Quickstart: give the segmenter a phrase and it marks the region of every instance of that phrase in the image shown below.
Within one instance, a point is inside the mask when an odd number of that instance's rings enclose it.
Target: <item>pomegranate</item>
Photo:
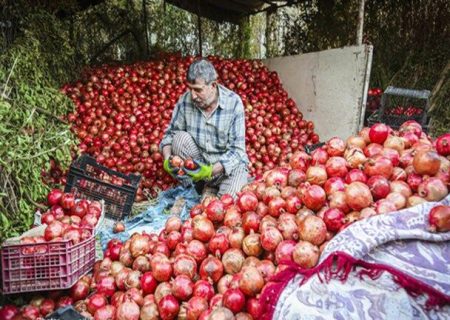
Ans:
[[[194,284],[191,279],[191,278],[185,275],[179,275],[174,278],[171,283],[172,285],[172,292],[173,296],[179,300],[184,301],[186,301],[192,296],[194,288]]]
[[[327,152],[324,148],[316,148],[311,154],[311,164],[314,165],[322,164],[324,165],[327,161],[329,157],[328,153]]]
[[[193,295],[199,297],[206,299],[208,302],[214,295],[214,289],[211,283],[206,280],[199,280],[195,282],[194,288]]]
[[[254,256],[256,257],[262,254],[263,248],[262,249],[260,238],[260,234],[251,232],[251,234],[247,235],[244,239],[242,243],[242,248],[245,254],[249,256]]]
[[[242,225],[242,218],[241,214],[236,206],[232,205],[227,210],[224,219],[223,224],[226,226],[230,227],[230,228]]]
[[[308,269],[313,267],[317,264],[320,255],[318,246],[314,245],[307,241],[299,241],[294,248],[293,253],[293,258],[294,262],[298,264],[301,268]]]
[[[389,181],[384,177],[380,175],[377,175],[370,177],[367,183],[367,185],[369,188],[371,192],[374,199],[376,200],[385,198],[391,191],[391,187]]]
[[[265,250],[270,251],[274,251],[277,247],[280,242],[284,240],[282,235],[278,229],[274,227],[267,227],[261,234],[261,245]]]
[[[326,150],[329,156],[331,157],[338,156],[342,156],[345,150],[346,145],[344,141],[338,137],[334,137],[327,141],[326,146]]]
[[[232,248],[227,250],[224,254],[222,258],[222,262],[225,272],[229,274],[233,274],[238,273],[241,269],[243,265],[245,259],[244,255],[240,249]]]
[[[316,216],[308,216],[300,223],[298,227],[298,231],[300,239],[311,242],[312,244],[319,245],[325,241],[327,228],[325,222],[320,218]]]
[[[254,193],[249,191],[247,191],[242,193],[238,196],[237,203],[237,204],[241,212],[254,211],[255,211],[258,203],[258,199]]]
[[[140,320],[154,320],[159,319],[159,315],[158,308],[157,304],[154,302],[149,302],[151,303],[144,304],[142,308],[140,310]]]
[[[170,216],[166,221],[165,226],[165,230],[168,234],[169,233],[172,231],[180,231],[182,223],[181,219],[177,216]]]
[[[194,238],[203,242],[207,242],[210,240],[214,233],[214,227],[212,222],[208,219],[202,216],[196,216],[193,220],[192,225],[193,223],[193,236]]]
[[[369,160],[368,159],[364,165],[364,173],[368,176],[380,175],[383,176],[388,179],[390,178],[393,172],[393,165],[391,161],[387,158],[383,156],[377,156]]]
[[[228,238],[230,245],[231,248],[241,248],[245,235],[243,228],[239,227],[234,227],[228,237]]]
[[[387,200],[393,203],[396,209],[397,211],[406,207],[407,199],[410,197],[406,197],[402,194],[397,192],[391,192],[386,196],[386,200]]]
[[[153,276],[152,272],[147,272],[143,274],[140,279],[140,286],[144,295],[151,294],[153,294],[158,284],[156,279]]]
[[[314,211],[317,211],[321,209],[324,205],[326,201],[326,194],[324,190],[324,189],[317,185],[311,185],[307,187],[306,188],[301,199],[305,206],[310,209]]]
[[[415,172],[421,175],[426,175],[433,176],[439,171],[440,165],[440,160],[439,155],[435,152],[430,150],[430,151],[425,150],[418,152],[414,155],[413,161],[413,165]]]
[[[365,208],[369,206],[373,203],[373,199],[372,195],[368,186],[360,182],[354,182],[347,186],[345,193],[345,200],[349,207],[354,210],[358,211]]]
[[[447,133],[440,136],[436,139],[436,149],[439,154],[443,156],[449,156],[450,154],[450,133]]]
[[[325,211],[323,221],[324,221],[326,226],[329,231],[336,232],[341,228],[344,223],[345,214],[340,210],[336,208],[330,208]]]
[[[345,177],[348,172],[347,165],[347,161],[343,157],[339,157],[335,156],[329,158],[325,166],[328,177],[341,177],[341,178]]]
[[[261,219],[261,216],[254,212],[249,211],[243,214],[242,225],[245,233],[248,234],[253,230],[254,232],[258,231]]]
[[[279,197],[275,197],[269,201],[268,206],[268,211],[271,216],[275,217],[279,217],[279,215],[286,211],[286,202],[283,198]],[[244,229],[245,231],[245,227],[244,225]]]
[[[418,194],[422,197],[428,201],[438,201],[442,200],[448,193],[448,190],[446,185],[440,179],[433,177],[432,177],[423,181],[418,187]]]
[[[222,277],[224,268],[221,261],[215,257],[211,256],[209,256],[201,263],[199,271],[199,274],[202,279],[208,279],[208,278],[212,279],[215,283]]]
[[[107,305],[107,301],[104,295],[99,293],[94,293],[94,294],[90,296],[87,300],[87,311],[89,311],[89,313],[94,314],[96,310]]]
[[[291,195],[286,198],[285,207],[286,211],[293,214],[297,213],[300,208],[301,210],[302,204],[301,199],[296,195]]]
[[[428,218],[430,231],[435,232],[446,232],[450,231],[450,206],[442,205],[437,205],[430,210]]]
[[[72,298],[74,302],[85,299],[88,296],[89,292],[89,284],[84,281],[79,280],[74,284],[70,290],[70,295]]]
[[[176,318],[180,309],[180,306],[177,300],[174,296],[169,294],[162,298],[160,302],[158,304],[158,308],[161,319],[165,320],[174,319]]]
[[[332,194],[328,197],[329,203],[328,203],[330,208],[336,208],[340,210],[345,213],[348,213],[350,210],[349,206],[348,206],[346,201],[345,192],[337,191]]]
[[[374,143],[383,144],[387,138],[389,133],[389,127],[382,123],[378,123],[371,126],[369,133],[369,137],[371,142]]]
[[[322,165],[318,165],[314,166],[311,166],[307,169],[306,174],[306,180],[311,184],[321,186],[325,183],[328,177],[327,174],[325,167]]]
[[[194,296],[188,302],[186,306],[186,319],[198,319],[203,312],[207,310],[208,310],[208,303],[206,299],[200,297]],[[180,313],[179,316],[180,318]]]
[[[388,213],[396,211],[396,207],[394,203],[389,200],[385,199],[381,199],[377,201],[376,201],[374,205],[374,207],[378,215],[379,214]]]
[[[206,208],[205,207],[205,212],[207,216],[212,222],[217,223],[223,221],[223,220],[225,216],[225,207],[223,203],[219,200],[217,199],[210,202]]]
[[[342,178],[338,177],[332,177],[326,181],[323,187],[324,190],[327,195],[330,195],[336,192],[345,190],[345,184]]]
[[[263,308],[259,299],[255,298],[251,298],[247,300],[246,307],[247,312],[254,318],[252,319],[258,319],[262,316],[262,312]]]
[[[292,169],[289,171],[288,178],[288,185],[293,187],[297,187],[298,186],[302,183],[306,181],[306,175],[304,171],[300,169]]]
[[[116,309],[115,307],[110,305],[105,305],[107,306],[102,307],[95,311],[94,318],[94,320],[102,320],[111,319],[115,318]]]
[[[275,258],[278,265],[284,261],[292,261],[292,253],[294,248],[296,244],[296,242],[292,240],[283,240],[278,246],[275,252]]]
[[[389,135],[387,139],[385,141],[383,145],[386,148],[388,148],[396,150],[399,152],[400,152],[405,149],[405,144],[404,139],[403,139],[400,137],[392,135]]]
[[[130,245],[130,251],[133,258],[135,258],[141,255],[145,255],[145,254],[149,253],[150,242],[149,241],[148,237],[144,236],[145,235],[136,234],[135,236],[131,238]]]
[[[245,297],[241,290],[239,289],[228,289],[223,295],[223,306],[229,309],[234,313],[238,313],[239,312],[244,308],[245,304]]]
[[[228,237],[226,234],[222,233],[216,233],[211,239],[208,246],[211,253],[212,253],[219,257],[224,254],[227,249],[229,248],[229,244]],[[259,223],[258,221],[258,225],[259,227]]]
[[[239,288],[245,295],[250,296],[254,296],[259,293],[262,289],[264,285],[264,280],[261,274],[256,267],[248,266],[242,269],[242,276],[239,282]]]
[[[271,170],[266,174],[265,181],[267,187],[275,186],[279,188],[284,188],[287,184],[287,178],[288,180],[287,173],[282,168],[279,168]],[[297,167],[293,167],[294,169]]]

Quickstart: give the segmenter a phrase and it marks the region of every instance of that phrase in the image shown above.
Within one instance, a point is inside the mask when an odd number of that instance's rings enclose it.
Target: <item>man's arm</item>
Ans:
[[[220,166],[222,166],[225,173],[228,174],[241,162],[241,159],[246,158],[245,137],[245,119],[244,108],[241,100],[235,108],[235,116],[231,125],[229,135],[229,144],[227,152],[222,156],[218,163],[214,164],[213,173],[215,168],[217,170],[221,170]]]
[[[185,117],[184,102],[185,95],[183,95],[177,103],[172,114],[172,118],[170,123],[165,132],[164,136],[161,141],[160,148],[163,154],[164,159],[168,159],[171,154],[171,147],[174,131],[185,131],[186,129]]]
[[[168,160],[171,155],[172,154],[171,149],[171,145],[169,144],[167,145],[165,145],[162,149],[163,158]]]

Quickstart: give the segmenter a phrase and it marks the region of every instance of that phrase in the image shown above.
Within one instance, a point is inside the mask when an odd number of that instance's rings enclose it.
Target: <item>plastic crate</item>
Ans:
[[[20,238],[27,236],[37,236],[42,235],[47,225],[43,225],[32,229],[25,233],[20,237],[6,240],[2,246],[1,251],[1,260],[2,268],[1,272],[2,284],[2,294],[8,294],[49,290],[54,290],[67,289],[73,286],[78,279],[87,273],[92,270],[95,260],[95,238],[93,235],[89,238],[77,244],[73,244],[68,240],[30,244],[20,244]]]
[[[380,109],[378,113],[374,113],[368,120],[368,126],[378,122],[384,123],[397,130],[403,123],[409,120],[415,120],[424,127],[427,125],[427,112],[430,102],[430,91],[426,90],[415,90],[400,88],[389,86],[382,95]]]
[[[379,111],[377,111],[369,116],[367,120],[366,126],[370,127],[375,124],[378,123],[382,122],[389,125],[394,129],[398,129],[401,125],[395,126],[390,125],[389,122],[390,121],[386,122],[381,121],[379,113]],[[428,131],[428,121],[424,124],[422,124],[422,129],[426,134]],[[407,118],[409,119],[403,120],[405,121],[397,119],[396,120],[400,121],[404,121],[400,123],[403,123],[409,120],[415,120],[413,119]]]
[[[83,155],[71,164],[67,178],[67,182],[64,191],[74,193],[77,198],[83,198],[93,200],[104,200],[105,204],[105,216],[115,220],[121,220],[130,214],[135,199],[136,193],[141,177],[142,176],[132,174],[126,175],[103,166],[97,163],[94,158],[87,155]],[[109,181],[115,181],[115,184]]]

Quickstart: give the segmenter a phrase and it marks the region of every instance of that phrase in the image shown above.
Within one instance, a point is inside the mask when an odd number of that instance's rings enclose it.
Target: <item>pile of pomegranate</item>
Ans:
[[[283,270],[287,261],[306,269],[315,267],[326,244],[338,233],[356,221],[382,214],[387,214],[428,201],[439,201],[448,195],[450,179],[450,133],[433,140],[423,132],[418,123],[411,121],[403,124],[397,132],[382,124],[376,124],[347,139],[333,138],[309,155],[303,151],[294,152],[285,166],[266,171],[261,178],[244,187],[235,200],[227,194],[219,198],[208,198],[191,209],[189,219],[183,222],[175,216],[169,218],[160,234],[135,233],[125,243],[113,238],[108,244],[102,260],[96,262],[92,276],[83,276],[70,291],[59,297],[54,304],[70,301],[79,312],[88,318],[125,320],[150,319],[259,319],[262,308],[259,298],[271,276]],[[450,231],[450,206],[439,206],[432,210],[429,217],[430,230],[440,232]],[[40,312],[41,305],[31,304],[15,312]]]
[[[92,237],[92,230],[98,225],[102,212],[102,206],[100,202],[81,199],[77,199],[72,193],[65,193],[58,189],[52,189],[47,197],[47,202],[49,209],[42,214],[41,223],[46,225],[44,232],[42,236],[24,237],[20,238],[20,243],[30,245],[22,249],[26,254],[30,254],[34,252],[38,252],[43,248],[33,245],[52,241],[61,241],[68,240],[73,244],[77,244],[87,239]]]
[[[79,149],[94,156],[99,163],[123,173],[135,173],[144,176],[136,196],[137,202],[144,199],[143,189],[148,190],[153,197],[160,189],[164,190],[177,183],[162,169],[162,155],[157,148],[170,121],[173,108],[179,98],[187,89],[185,82],[187,69],[195,57],[180,57],[173,55],[161,60],[135,63],[130,65],[116,66],[105,65],[86,70],[80,81],[63,86],[62,91],[72,99],[76,106],[75,112],[66,116],[79,140]],[[288,97],[276,72],[269,71],[261,61],[224,59],[210,55],[209,60],[215,65],[219,76],[219,82],[240,95],[245,106],[247,134],[247,151],[251,163],[250,168],[251,174],[257,176],[268,170],[287,164],[291,154],[297,150],[302,150],[302,145],[318,143],[319,138],[314,132],[314,123],[305,120],[294,101]]]

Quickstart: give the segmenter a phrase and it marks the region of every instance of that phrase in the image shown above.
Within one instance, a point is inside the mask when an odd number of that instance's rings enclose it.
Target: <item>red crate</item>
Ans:
[[[74,245],[69,240],[31,244],[12,244],[8,240],[2,245],[1,252],[1,258],[2,268],[1,272],[2,284],[2,293],[7,294],[48,290],[52,290],[67,289],[74,285],[77,280],[91,270],[95,261],[95,237],[91,236],[90,238]],[[34,232],[38,232],[41,230],[34,230],[41,228],[45,229],[45,225],[29,230]]]

